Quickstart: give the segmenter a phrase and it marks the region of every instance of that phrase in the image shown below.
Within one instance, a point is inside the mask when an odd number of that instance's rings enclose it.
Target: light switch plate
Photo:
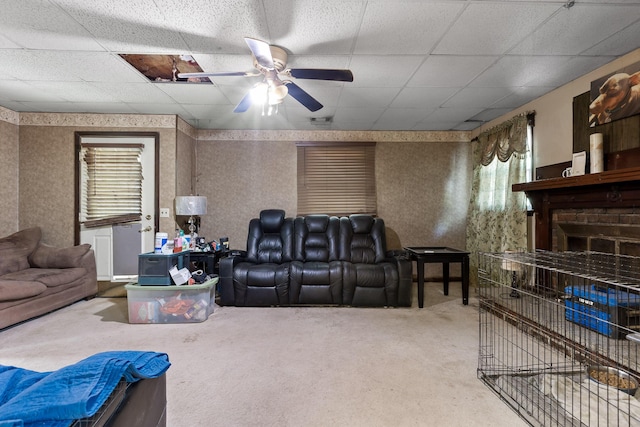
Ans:
[[[161,208],[160,211],[160,217],[167,218],[170,216],[170,209],[168,208]]]

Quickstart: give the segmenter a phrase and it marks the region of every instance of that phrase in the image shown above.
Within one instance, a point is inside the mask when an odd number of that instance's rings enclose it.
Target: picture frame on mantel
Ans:
[[[589,112],[589,123],[590,127],[601,125],[635,115],[640,114],[640,62],[638,62],[612,73],[591,82]]]
[[[571,176],[576,176],[585,175],[586,163],[586,153],[587,152],[583,151],[578,153],[574,153],[572,159]]]

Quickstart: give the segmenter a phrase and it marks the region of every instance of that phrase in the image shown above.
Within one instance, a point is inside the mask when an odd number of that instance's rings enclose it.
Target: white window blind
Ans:
[[[375,142],[350,144],[338,143],[297,143],[298,157],[298,215],[304,215],[316,213],[335,215],[347,215],[355,213],[377,214],[377,204],[375,180]]]
[[[81,145],[80,155],[82,180],[81,191],[81,222],[87,227],[94,227],[111,224],[141,220],[142,210],[142,172],[141,155],[144,145],[138,144],[94,144],[88,143]]]

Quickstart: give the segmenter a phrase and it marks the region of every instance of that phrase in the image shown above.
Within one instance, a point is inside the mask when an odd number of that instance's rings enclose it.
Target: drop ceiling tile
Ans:
[[[372,88],[350,87],[343,88],[340,100],[340,104],[345,107],[356,107],[360,106],[377,107],[385,107],[389,105],[397,95],[399,91],[399,88]]]
[[[0,93],[2,93],[3,98],[10,101],[50,102],[63,101],[65,100],[54,93],[45,89],[35,88],[31,83],[15,80],[0,80]]]
[[[554,89],[554,87],[534,86],[524,87],[512,88],[512,93],[509,95],[492,104],[492,108],[504,108],[513,110],[531,101],[540,97]]]
[[[475,129],[481,126],[482,124],[483,123],[475,122],[463,122],[451,127],[451,130],[460,131],[470,131]]]
[[[360,30],[360,35],[355,46],[354,53],[359,54],[376,54],[380,53],[407,54],[422,54],[429,53],[448,28],[455,20],[463,6],[457,2],[445,3],[421,2],[410,2],[404,3],[400,6],[390,6],[385,2],[368,2]]]
[[[413,87],[460,87],[467,84],[489,67],[498,59],[498,56],[463,56],[441,55],[429,55],[406,86]]]
[[[150,82],[142,83],[134,83],[102,82],[89,83],[101,91],[107,93],[112,97],[121,102],[128,103],[137,103],[141,101],[152,103],[164,103],[166,104],[175,102],[173,98],[156,86],[158,85]]]
[[[83,102],[65,102],[63,103],[45,103],[40,103],[39,105],[48,111],[52,111],[72,113],[85,113],[89,112],[93,113],[112,114],[129,114],[136,113],[136,111],[128,105],[120,103],[98,102],[99,103]]]
[[[203,104],[207,103],[216,104],[224,104],[228,102],[221,90],[212,84],[204,83],[157,83],[159,89],[166,93],[172,98],[179,103],[188,103]]]
[[[391,104],[391,107],[396,108],[433,108],[438,107],[441,105],[456,93],[461,88],[447,87],[408,87],[401,90],[401,91]]]
[[[103,52],[65,52],[65,55],[58,60],[67,72],[81,80],[89,82],[100,82],[137,83],[148,82],[149,80],[119,56],[114,54]]]
[[[23,50],[8,49],[0,51],[3,60],[0,63],[0,74],[10,76],[16,79],[31,81],[31,80],[44,81],[66,81],[64,80],[80,81],[75,76],[71,76],[58,64],[59,51],[35,51]]]
[[[428,114],[427,117],[420,122],[424,124],[451,123],[458,123],[467,120],[481,112],[485,108],[481,107],[474,108],[466,107],[457,107],[453,108],[439,108]]]
[[[307,54],[315,55],[328,54],[346,54],[351,53],[354,38],[359,27],[363,11],[363,2],[324,0],[279,0],[263,2],[266,12],[266,18],[269,23],[269,40],[264,40],[270,43],[280,45],[296,55]]]
[[[505,53],[561,8],[560,4],[533,3],[515,2],[511,3],[499,2],[479,2],[469,4],[461,15],[432,52],[438,54],[461,55],[500,55]]]
[[[471,121],[476,121],[487,122],[506,114],[513,110],[512,108],[487,108],[476,115],[470,118]]]
[[[640,34],[640,21],[639,21],[631,25],[616,33],[589,49],[582,52],[585,55],[623,55],[632,51],[638,47],[638,34]]]
[[[411,129],[422,120],[426,117],[428,112],[426,110],[406,108],[389,108],[377,119],[373,127],[374,130],[394,130]]]
[[[83,2],[79,6],[74,0],[58,0],[69,14],[89,31],[102,46],[111,51],[123,53],[188,53],[189,48],[182,37],[177,37],[171,23],[167,22],[159,9],[154,3],[143,0],[129,0],[125,3],[111,2]]]
[[[2,98],[0,98],[0,106],[16,112],[44,111],[36,105],[29,105],[31,104],[26,102],[10,101],[5,100]]]
[[[362,124],[372,125],[385,110],[384,108],[380,108],[364,107],[360,108],[340,107],[335,110],[334,123],[345,124],[355,122]]]
[[[224,54],[222,53],[241,53],[249,51],[243,37],[263,39],[268,36],[268,26],[262,3],[254,0],[217,0],[213,2],[209,0],[190,0],[188,4],[171,0],[155,0],[156,4],[169,25],[173,28],[179,29],[181,36],[189,47],[191,52]]]
[[[2,35],[2,30],[0,30],[0,49],[13,49],[20,48],[20,46],[12,41],[8,38]]]
[[[391,56],[363,55],[353,57],[349,67],[354,74],[354,80],[352,86],[361,87],[393,87],[404,86],[414,73],[422,61],[422,57],[418,56],[411,56],[395,55]],[[376,74],[370,71],[376,69]]]
[[[233,107],[224,105],[214,105],[192,104],[183,104],[183,108],[191,115],[195,118],[201,120],[216,120],[232,111]]]
[[[71,102],[95,103],[104,102],[117,102],[118,100],[107,93],[85,82],[47,82],[35,81],[29,83],[43,92],[47,92],[64,100]]]
[[[640,7],[632,5],[612,7],[589,4],[583,4],[576,2],[574,6],[569,9],[564,8],[527,37],[514,48],[511,53],[534,55],[567,55],[584,51],[601,42],[615,33],[640,19]],[[570,28],[589,28],[589,31],[566,31]]]
[[[603,57],[577,56],[561,64],[550,73],[546,73],[540,74],[528,82],[528,86],[560,86],[570,82],[579,77],[588,73],[613,60],[613,57]]]
[[[465,107],[484,107],[489,106],[512,93],[512,88],[499,87],[495,88],[486,88],[468,87],[461,90],[451,97],[448,101],[443,104],[443,107],[449,108],[452,107],[460,108]]]
[[[22,47],[32,49],[79,50],[104,50],[99,44],[94,41],[83,27],[53,2],[33,0],[23,0],[19,1],[9,1],[3,2],[0,17],[0,33]]]
[[[508,55],[503,57],[485,71],[472,82],[469,86],[476,87],[501,87],[508,86],[515,87],[525,85],[532,81],[539,81],[539,76],[549,74],[549,70],[556,70],[568,62],[572,58],[567,56],[542,56],[538,57],[514,55]]]

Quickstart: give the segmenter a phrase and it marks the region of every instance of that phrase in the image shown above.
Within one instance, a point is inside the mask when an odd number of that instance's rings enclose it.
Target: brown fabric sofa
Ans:
[[[0,329],[47,313],[82,299],[95,296],[98,290],[95,257],[94,253],[88,244],[62,248],[54,247],[41,242],[42,233],[38,226],[20,231],[0,239]]]

